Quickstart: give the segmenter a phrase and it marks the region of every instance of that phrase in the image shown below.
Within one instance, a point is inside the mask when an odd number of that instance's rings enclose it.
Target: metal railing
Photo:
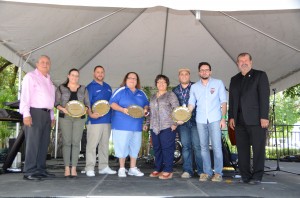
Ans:
[[[266,151],[269,151],[269,153],[266,152],[267,158],[272,159],[276,158],[276,144],[278,145],[277,146],[279,157],[289,156],[293,155],[300,154],[300,125],[275,125],[272,129],[268,131],[266,145]],[[276,131],[277,135],[275,133]]]
[[[277,158],[276,147],[276,141],[277,143],[277,150],[279,158],[282,158],[286,156],[300,155],[300,125],[277,125],[270,127],[270,128],[267,133],[266,144],[266,159],[275,159]],[[229,139],[228,132],[227,130],[223,130],[223,135],[226,139],[230,149],[231,153],[237,153],[237,151],[236,146],[232,146],[230,141]],[[276,140],[275,130],[277,134],[277,138]]]

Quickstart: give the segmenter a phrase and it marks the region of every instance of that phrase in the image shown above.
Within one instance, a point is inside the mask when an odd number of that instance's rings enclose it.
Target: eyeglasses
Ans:
[[[128,77],[127,79],[130,80],[135,80],[136,82],[137,78]]]
[[[211,70],[209,69],[200,69],[200,72],[209,72]]]

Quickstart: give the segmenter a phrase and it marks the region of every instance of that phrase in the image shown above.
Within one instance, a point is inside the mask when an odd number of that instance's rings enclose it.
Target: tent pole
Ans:
[[[29,59],[29,58],[31,54],[29,54],[29,55],[24,63],[25,64],[21,64],[22,57],[21,59],[21,56],[19,62],[18,79],[19,79],[18,84],[18,100],[20,100],[21,92],[22,73],[23,68]],[[17,163],[21,161],[21,155],[16,155],[14,160],[11,166],[12,169],[17,169],[19,168]],[[15,136],[16,140],[17,140],[19,133],[20,127],[20,123],[18,122],[17,121],[16,126]],[[17,111],[19,112],[19,108]],[[18,159],[19,157],[20,159]]]
[[[55,133],[55,156],[54,157],[56,160],[57,156],[57,151],[58,147],[57,149],[58,145],[58,126],[59,118],[59,114],[57,111],[56,118]]]
[[[20,62],[19,60],[20,66],[18,73],[18,80],[19,78],[18,87],[18,100],[20,100],[21,93],[21,89],[22,75],[22,71],[25,65],[28,61],[31,55],[31,52],[25,61],[24,64],[21,64],[21,59],[22,59],[20,56]],[[16,132],[15,137],[17,138],[19,134],[20,124],[21,123],[16,123]],[[18,111],[19,113],[19,108]]]

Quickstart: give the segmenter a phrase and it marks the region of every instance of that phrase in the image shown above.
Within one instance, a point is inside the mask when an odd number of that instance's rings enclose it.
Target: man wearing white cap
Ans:
[[[181,125],[179,125],[178,129],[180,136],[181,141],[183,148],[182,152],[183,158],[183,174],[180,176],[183,178],[188,178],[192,177],[194,173],[193,164],[193,155],[194,153],[195,162],[198,176],[203,172],[203,164],[201,154],[200,142],[195,118],[196,116],[196,110],[194,109],[192,113],[192,116],[190,120],[186,122]],[[176,86],[173,90],[177,97],[181,106],[188,106],[189,95],[190,89],[193,82],[190,81],[190,70],[186,68],[181,68],[183,69],[179,69],[179,74],[178,76],[180,84]]]

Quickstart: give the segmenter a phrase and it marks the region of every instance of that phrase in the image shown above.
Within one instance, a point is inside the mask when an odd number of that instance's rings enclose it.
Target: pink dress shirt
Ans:
[[[39,108],[43,108],[50,109],[51,120],[55,119],[54,118],[54,114],[53,110],[55,99],[55,88],[50,78],[50,74],[49,76],[48,73],[46,78],[38,69],[34,69],[36,70],[30,72],[26,74],[23,80],[22,85],[21,95],[20,102],[20,113],[23,114],[23,118],[30,116],[30,107]]]

